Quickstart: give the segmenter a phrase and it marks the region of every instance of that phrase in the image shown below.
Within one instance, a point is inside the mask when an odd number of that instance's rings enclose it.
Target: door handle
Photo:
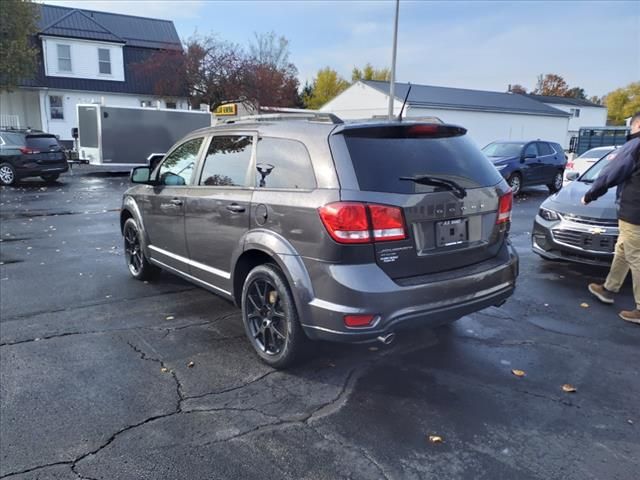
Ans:
[[[246,210],[244,206],[234,203],[226,205],[226,209],[234,213],[241,213],[246,211],[244,210]]]

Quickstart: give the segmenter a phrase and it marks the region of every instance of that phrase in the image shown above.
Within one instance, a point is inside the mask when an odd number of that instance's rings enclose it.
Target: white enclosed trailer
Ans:
[[[97,104],[77,104],[78,120],[78,159],[94,165],[127,166],[146,165],[151,154],[164,153],[181,138],[191,131],[212,125],[212,117],[210,113],[196,110],[157,109],[105,106]]]

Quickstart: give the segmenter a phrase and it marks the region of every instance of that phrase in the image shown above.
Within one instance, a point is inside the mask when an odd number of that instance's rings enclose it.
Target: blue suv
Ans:
[[[566,165],[567,159],[561,146],[556,143],[537,140],[533,141],[499,141],[490,143],[481,150],[489,158],[497,169],[510,185],[514,195],[519,194],[523,186],[546,185],[551,193],[555,193],[561,189],[563,184],[563,176]]]

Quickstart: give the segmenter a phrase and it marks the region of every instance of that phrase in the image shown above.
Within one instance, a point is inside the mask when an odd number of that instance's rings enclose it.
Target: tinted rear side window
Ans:
[[[8,145],[25,146],[25,138],[23,134],[7,132],[2,133],[2,137],[4,141]]]
[[[548,143],[544,142],[538,142],[538,147],[539,155],[544,156],[553,154],[554,152]]]
[[[217,136],[212,138],[211,142],[208,149],[199,184],[209,186],[246,186],[247,182],[247,174],[251,158],[253,138],[250,136]]]
[[[59,144],[55,136],[26,136],[26,146],[34,149],[45,150],[60,148]]]
[[[500,182],[503,178],[481,151],[465,136],[441,138],[375,138],[350,135],[344,137],[361,190],[408,194],[431,191],[435,188],[408,181],[401,181],[399,177],[426,175],[453,180],[468,188],[491,186]]]
[[[298,141],[285,139],[264,137],[259,139],[257,148],[256,181],[256,186],[266,188],[313,189],[317,186],[309,155],[305,146]]]

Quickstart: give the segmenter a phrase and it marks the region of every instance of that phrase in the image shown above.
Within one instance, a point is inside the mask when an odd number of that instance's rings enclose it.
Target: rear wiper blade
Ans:
[[[417,175],[415,176],[409,176],[399,177],[399,180],[410,181],[421,184],[426,185],[444,187],[450,189],[456,197],[461,199],[466,197],[467,193],[465,188],[460,185],[455,181],[426,175]]]

